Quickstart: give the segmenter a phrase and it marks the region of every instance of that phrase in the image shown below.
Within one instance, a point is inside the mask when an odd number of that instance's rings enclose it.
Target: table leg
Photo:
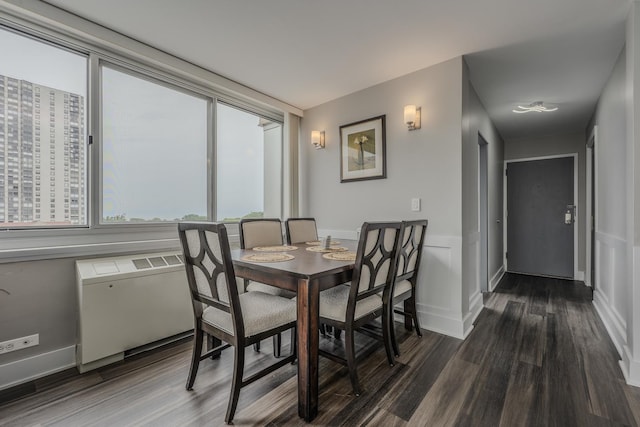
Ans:
[[[298,415],[309,423],[317,415],[318,409],[318,357],[319,335],[319,291],[317,286],[310,286],[308,280],[300,279],[298,284],[297,301],[298,360],[298,391],[299,395],[298,406]]]

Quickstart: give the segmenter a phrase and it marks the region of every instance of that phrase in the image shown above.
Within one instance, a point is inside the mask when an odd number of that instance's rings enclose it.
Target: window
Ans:
[[[216,219],[220,221],[238,221],[244,217],[280,217],[282,201],[281,193],[282,167],[282,125],[278,123],[218,102],[217,106],[216,179],[217,208]]]
[[[174,221],[184,219],[207,219],[207,119],[208,103],[206,99],[106,66],[102,66],[102,223]]]
[[[85,150],[85,118],[87,83],[87,56],[5,30],[0,29],[0,49],[2,56],[0,69],[0,227],[71,226],[87,224]],[[41,189],[52,197],[42,200],[51,206],[50,210],[36,217],[33,203],[34,175],[44,175]],[[65,211],[62,201],[66,190],[80,201],[78,208]],[[64,163],[74,164],[73,178],[78,182],[78,187],[70,188],[64,177]],[[64,121],[65,98],[74,104],[78,109]],[[55,136],[70,131],[73,135],[65,149],[64,140]],[[40,91],[49,93],[50,103],[39,104]],[[51,166],[41,163],[40,152],[47,157],[51,156]],[[40,115],[49,116],[51,121],[45,126],[40,125]],[[59,201],[55,204],[55,195]]]
[[[249,101],[246,89],[236,95],[233,88],[214,89],[220,82],[207,79],[202,70],[183,62],[176,67],[150,66],[148,61],[137,62],[95,39],[90,44],[67,32],[49,28],[49,22],[12,24],[12,18],[0,11],[0,45],[3,55],[0,65],[0,229],[4,231],[0,244],[0,261],[20,259],[112,253],[140,250],[164,250],[175,245],[175,220],[202,220],[235,221],[248,216],[278,217],[282,215],[283,115],[279,108]],[[157,65],[165,54],[157,51],[150,57]],[[88,144],[87,135],[93,135],[93,145]]]

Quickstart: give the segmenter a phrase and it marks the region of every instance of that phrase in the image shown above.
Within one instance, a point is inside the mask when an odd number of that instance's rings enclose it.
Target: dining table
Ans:
[[[332,251],[322,251],[323,246],[319,246],[319,242],[298,243],[282,247],[283,251],[277,252],[277,247],[247,249],[233,249],[231,253],[236,276],[246,279],[267,284],[296,293],[297,312],[298,394],[298,415],[308,422],[314,419],[318,413],[319,317],[319,295],[321,291],[351,281],[354,267],[354,260],[346,260],[327,259],[324,255],[328,253],[349,252],[353,254],[357,248],[357,241],[353,240],[340,239],[331,243]],[[255,261],[251,259],[261,259],[259,255],[265,248],[275,254],[285,254],[288,259],[274,262]],[[286,258],[276,256],[272,259]]]

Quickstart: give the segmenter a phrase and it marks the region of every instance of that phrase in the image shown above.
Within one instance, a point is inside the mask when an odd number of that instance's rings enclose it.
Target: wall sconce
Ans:
[[[325,148],[325,131],[319,131],[313,130],[311,133],[311,139],[312,143],[316,149],[321,149]]]
[[[421,107],[417,107],[414,105],[406,105],[404,108],[404,122],[407,124],[409,132],[410,131],[422,128],[421,127]]]

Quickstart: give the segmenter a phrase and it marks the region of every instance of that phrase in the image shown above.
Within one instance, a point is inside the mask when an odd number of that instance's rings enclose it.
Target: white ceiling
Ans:
[[[217,0],[48,0],[47,2],[205,68],[302,109],[307,109],[325,102],[461,55],[466,55],[473,84],[499,130],[505,139],[563,132],[583,131],[624,42],[624,23],[631,0],[281,0],[259,1]],[[558,112],[546,114],[533,113],[517,115],[510,112],[516,105],[542,101],[560,106]]]

